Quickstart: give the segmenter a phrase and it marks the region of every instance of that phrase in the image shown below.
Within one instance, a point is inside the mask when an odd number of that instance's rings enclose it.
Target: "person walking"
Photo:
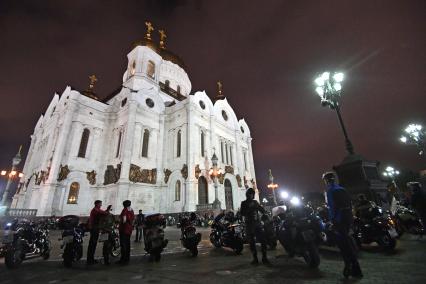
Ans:
[[[246,234],[250,247],[253,256],[252,265],[256,265],[259,263],[257,255],[256,242],[257,241],[261,243],[262,259],[262,264],[271,264],[267,258],[267,250],[266,239],[262,232],[261,227],[260,219],[258,213],[266,214],[266,210],[254,199],[255,195],[255,192],[253,188],[249,188],[246,192],[246,200],[241,202],[241,216],[243,216],[246,228]]]
[[[352,276],[358,278],[364,277],[363,275],[357,258],[349,232],[353,224],[353,220],[351,198],[345,189],[336,183],[336,178],[334,172],[325,172],[322,177],[327,187],[326,196],[326,202],[328,207],[329,217],[333,230],[336,234],[336,241],[344,261],[344,267],[343,274],[345,278]]]
[[[133,210],[130,206],[131,206],[131,201],[126,199],[123,203],[123,209],[120,215],[119,233],[120,237],[121,253],[121,258],[118,262],[119,264],[126,265],[129,263],[130,257],[130,239],[133,229],[133,224],[135,217]]]
[[[143,234],[143,229],[145,218],[144,213],[143,215],[142,210],[139,210],[139,214],[136,217],[135,227],[136,229],[136,235],[135,242],[141,242],[141,241]]]
[[[96,249],[99,236],[99,227],[100,217],[104,215],[108,214],[108,212],[101,209],[102,205],[102,201],[97,199],[94,203],[94,208],[91,210],[88,222],[88,228],[90,232],[90,236],[88,248],[87,253],[87,265],[92,265],[96,263],[98,262],[94,259],[94,256]]]

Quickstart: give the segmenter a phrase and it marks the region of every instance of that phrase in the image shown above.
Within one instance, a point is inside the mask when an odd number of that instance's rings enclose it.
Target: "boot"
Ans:
[[[362,278],[363,276],[363,274],[361,270],[360,266],[358,262],[357,262],[353,264],[352,267],[351,275],[356,278]]]
[[[271,264],[268,259],[266,253],[266,251],[262,251],[262,263],[265,265],[269,265]]]
[[[259,263],[257,256],[257,255],[254,254],[253,256],[253,260],[251,262],[252,265],[258,265]]]

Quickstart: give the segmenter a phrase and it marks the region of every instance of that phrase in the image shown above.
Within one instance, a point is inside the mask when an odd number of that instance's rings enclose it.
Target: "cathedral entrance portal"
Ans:
[[[225,197],[226,209],[229,210],[233,210],[233,204],[232,187],[231,183],[227,178],[224,183],[225,189]]]
[[[204,204],[208,204],[208,189],[207,182],[205,178],[206,177],[201,176],[198,180],[198,204],[200,205]]]

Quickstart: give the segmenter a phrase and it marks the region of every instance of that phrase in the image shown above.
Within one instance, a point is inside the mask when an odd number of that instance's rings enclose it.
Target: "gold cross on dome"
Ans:
[[[93,89],[94,87],[95,82],[98,80],[95,75],[93,75],[89,76],[90,83],[89,86],[90,89]]]
[[[222,84],[219,80],[217,83],[218,88],[218,92],[221,96],[222,92]]]
[[[151,33],[154,29],[154,28],[151,22],[145,22],[146,28],[147,28],[147,32],[145,38],[151,40]]]
[[[160,38],[160,48],[165,49],[165,40],[167,37],[167,36],[164,30],[159,30]]]

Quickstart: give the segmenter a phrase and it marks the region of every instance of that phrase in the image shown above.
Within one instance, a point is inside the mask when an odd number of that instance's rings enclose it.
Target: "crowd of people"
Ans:
[[[353,208],[350,195],[344,188],[337,184],[335,173],[327,172],[322,176],[326,186],[326,203],[328,210],[328,220],[337,236],[336,241],[344,262],[343,276],[347,277],[351,276],[357,278],[364,277],[350,238],[350,233],[353,223],[354,211],[357,218],[367,218],[375,204],[367,199],[364,195],[360,195]],[[236,215],[222,212],[215,217],[212,212],[201,217],[193,213],[189,214],[189,220],[194,224],[201,225],[208,221],[218,221],[222,219],[230,219],[244,222],[246,235],[253,258],[251,264],[255,265],[259,263],[257,254],[256,243],[260,243],[262,256],[261,260],[263,264],[269,265],[270,263],[267,257],[267,246],[260,228],[261,221],[259,216],[266,213],[265,209],[255,200],[255,191],[250,187],[246,193],[246,197]],[[124,265],[128,264],[130,259],[130,240],[133,230],[136,229],[135,242],[141,242],[144,235],[144,223],[145,217],[141,209],[136,216],[131,206],[131,201],[127,200],[123,202],[123,208],[119,217],[119,232],[121,248],[121,257],[118,263]],[[112,208],[110,204],[105,211],[101,209],[103,201],[97,200],[94,207],[91,211],[88,223],[88,228],[90,232],[90,237],[87,255],[87,264],[91,265],[96,263],[94,256],[99,236],[100,229],[114,228],[115,219],[111,212]],[[426,195],[422,192],[420,183],[413,182],[408,184],[412,192],[409,202],[411,206],[417,213],[422,220],[426,220]],[[185,216],[184,212],[178,217],[179,221]],[[105,260],[105,264],[109,264],[109,260]]]

